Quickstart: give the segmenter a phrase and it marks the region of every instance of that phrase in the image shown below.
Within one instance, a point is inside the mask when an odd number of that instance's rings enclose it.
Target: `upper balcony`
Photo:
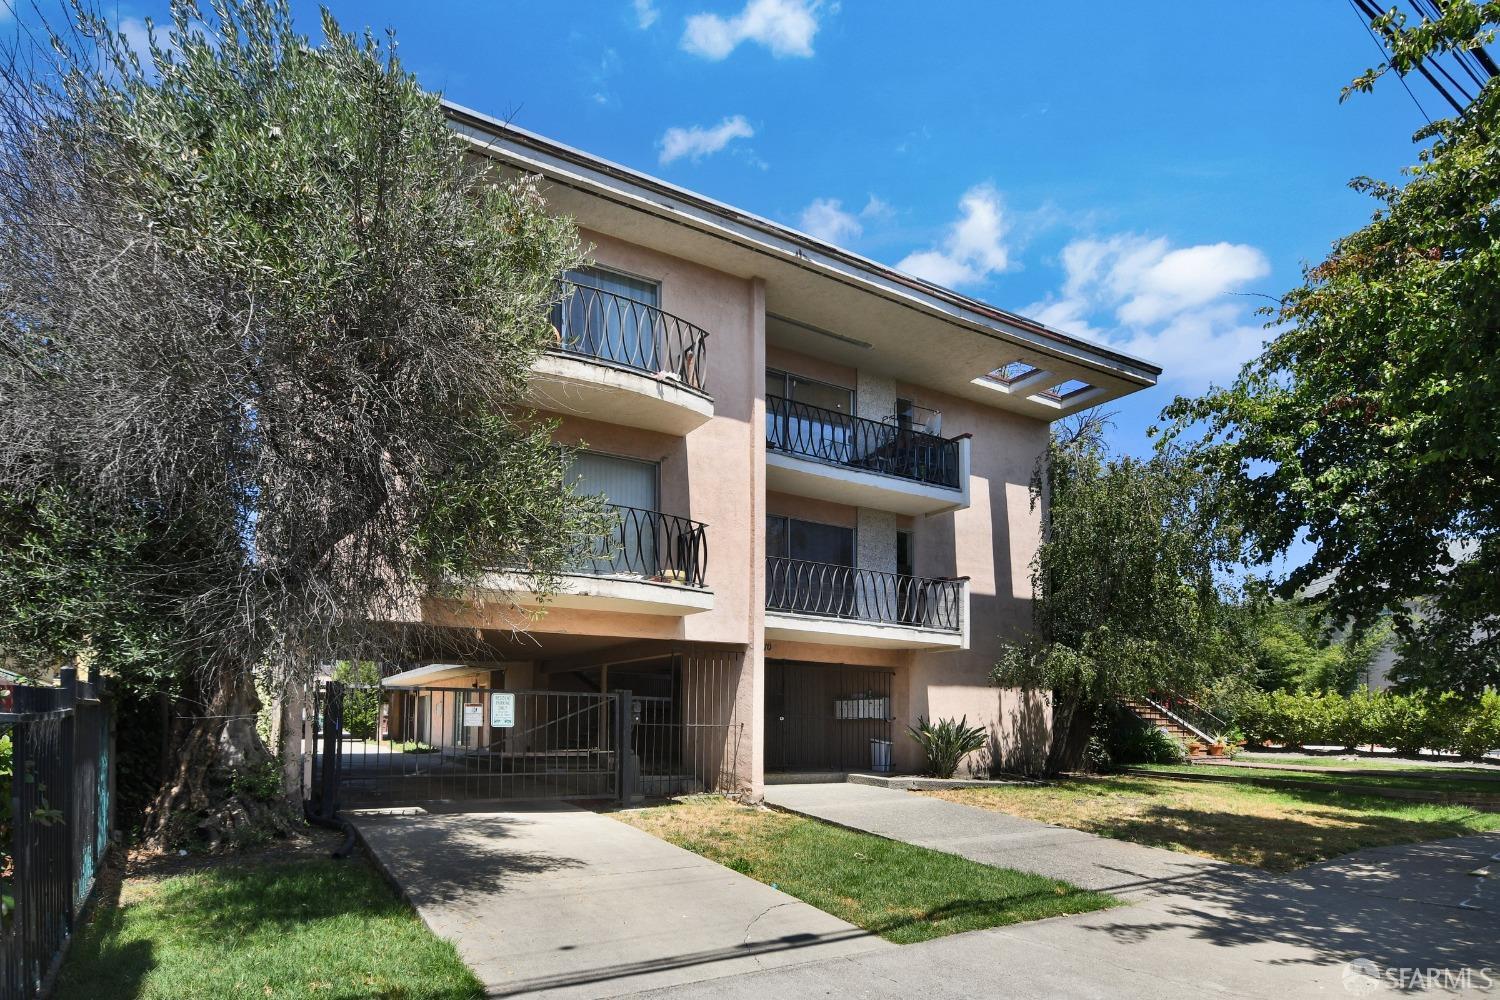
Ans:
[[[894,423],[881,422],[770,395],[766,397],[767,489],[842,503],[908,514],[928,514],[969,506],[970,436],[948,439]]]
[[[605,290],[564,281],[562,299],[552,310],[555,344],[535,364],[528,391],[528,403],[538,409],[575,415],[609,423],[680,435],[700,426],[713,416],[714,406],[706,385],[707,331],[658,308]]]
[[[923,578],[804,560],[775,557],[766,559],[766,638],[834,645],[892,649],[967,649],[969,645],[968,617],[968,580]]]
[[[611,527],[576,565],[562,575],[561,590],[547,595],[537,591],[535,578],[524,572],[494,573],[481,583],[484,589],[504,592],[521,607],[548,607],[683,617],[713,608],[713,592],[706,587],[705,572],[708,553],[706,527],[702,522],[654,511],[612,504]]]

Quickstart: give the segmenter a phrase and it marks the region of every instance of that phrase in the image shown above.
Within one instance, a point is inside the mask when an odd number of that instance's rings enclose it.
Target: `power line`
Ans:
[[[1366,16],[1364,16],[1354,0],[1348,0],[1350,8],[1364,27],[1380,53],[1382,60],[1388,59],[1388,54],[1384,46],[1379,39]],[[1432,120],[1406,81],[1403,74],[1398,73],[1397,78],[1425,121],[1430,125]]]

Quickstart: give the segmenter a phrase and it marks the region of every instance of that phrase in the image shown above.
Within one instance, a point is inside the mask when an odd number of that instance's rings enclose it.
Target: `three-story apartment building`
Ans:
[[[1029,568],[1042,528],[1028,486],[1054,419],[1153,385],[1161,369],[894,270],[771,222],[462,108],[448,107],[453,126],[497,174],[538,174],[552,209],[576,219],[592,263],[568,276],[566,297],[554,315],[556,342],[536,368],[530,403],[559,420],[559,440],[581,449],[572,471],[580,490],[605,494],[617,511],[617,530],[550,600],[531,593],[525,573],[496,571],[483,609],[428,606],[427,622],[484,637],[486,656],[418,667],[386,681],[390,687],[601,692],[629,689],[662,717],[678,773],[689,758],[698,782],[755,792],[778,774],[918,769],[921,754],[904,730],[919,717],[965,717],[992,732],[992,748],[972,758],[970,768],[1000,767],[1043,746],[1048,722],[1045,700],[994,687],[989,678],[999,642],[1022,635],[1031,622]],[[392,712],[391,726],[437,741],[439,711],[430,699]]]

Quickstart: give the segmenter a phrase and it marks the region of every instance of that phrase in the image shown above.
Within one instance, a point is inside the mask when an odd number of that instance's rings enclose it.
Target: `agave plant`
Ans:
[[[966,715],[959,720],[941,719],[931,722],[919,715],[916,726],[908,726],[908,732],[922,747],[926,756],[927,772],[936,777],[951,778],[965,756],[986,746],[988,742],[988,734],[983,727],[968,727]]]

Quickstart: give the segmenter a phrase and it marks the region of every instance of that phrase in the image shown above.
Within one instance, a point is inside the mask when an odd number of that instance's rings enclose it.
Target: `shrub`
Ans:
[[[927,773],[940,778],[951,778],[965,756],[986,746],[989,738],[986,730],[981,727],[967,727],[966,716],[959,720],[941,719],[933,723],[919,716],[916,726],[908,726],[909,733],[922,747],[926,757]]]
[[[1180,741],[1154,726],[1138,726],[1122,729],[1119,733],[1112,748],[1112,758],[1117,765],[1143,764],[1164,764],[1183,763],[1187,758],[1186,748]]]

